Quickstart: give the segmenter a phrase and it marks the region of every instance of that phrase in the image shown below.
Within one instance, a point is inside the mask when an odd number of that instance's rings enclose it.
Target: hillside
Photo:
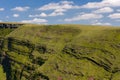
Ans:
[[[27,24],[29,25],[24,25],[18,28],[2,37],[1,54],[0,52],[1,66],[2,66],[4,71],[5,71],[7,80],[120,80],[120,28],[118,27],[101,26],[73,25],[31,25]],[[0,73],[5,74],[0,69]]]
[[[0,80],[6,80],[6,74],[3,70],[3,68],[1,64],[2,64],[2,61],[1,61],[3,57],[2,57],[1,53],[2,51],[1,50],[2,46],[3,38],[7,35],[12,31],[15,29],[1,29],[0,27]]]

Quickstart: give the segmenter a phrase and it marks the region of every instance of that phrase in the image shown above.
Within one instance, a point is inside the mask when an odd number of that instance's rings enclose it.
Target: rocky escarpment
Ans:
[[[35,72],[35,68],[36,69],[43,64],[44,64],[44,63],[47,59],[46,57],[45,59],[39,56],[37,57],[34,56],[33,52],[34,50],[38,50],[39,48],[39,52],[41,52],[43,54],[47,51],[45,47],[43,46],[36,46],[33,44],[32,44],[28,41],[20,41],[13,38],[6,38],[8,39],[4,39],[4,40],[1,53],[1,60],[5,73],[6,71],[7,80],[22,80],[26,79],[30,80],[30,79],[34,80],[38,79],[36,77],[43,79],[42,78],[49,80],[47,79],[49,78],[41,73],[37,72]],[[37,76],[38,75],[40,76]]]
[[[77,25],[71,25],[73,26],[67,25],[42,26],[36,25],[26,25],[15,30],[5,37],[1,39],[1,51],[0,55],[1,63],[6,74],[7,78],[7,80],[71,80],[69,79],[76,80],[119,80],[120,78],[120,53],[119,49],[120,37],[119,33],[120,29],[119,28],[103,27],[93,27],[95,26],[89,27],[81,27]]]
[[[0,23],[0,28],[19,28],[17,27],[21,26],[25,24],[17,23]]]

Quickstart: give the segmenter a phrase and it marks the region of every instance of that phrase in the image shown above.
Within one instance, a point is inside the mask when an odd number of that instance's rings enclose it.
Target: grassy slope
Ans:
[[[6,76],[4,72],[3,71],[1,64],[0,66],[0,79],[2,80],[6,80]]]
[[[58,80],[56,79],[61,78],[64,80],[86,80],[92,78],[96,80],[120,80],[120,53],[120,28],[108,27],[103,27],[99,26],[99,27],[94,26],[66,25],[61,25],[47,26],[40,25],[42,26],[36,25],[28,25],[21,27],[14,31],[10,33],[7,37],[13,37],[18,40],[21,40],[28,41],[36,46],[41,45],[45,45],[47,49],[53,50],[49,54],[49,52],[44,53],[44,54],[36,50],[36,49],[32,51],[33,56],[36,57],[40,57],[47,60],[45,62],[42,66],[38,66],[34,71],[39,72],[49,77],[50,80]],[[30,63],[32,64],[27,56],[24,60],[21,60],[22,57],[23,59],[23,55],[10,52],[10,53],[7,54],[18,62],[24,63],[22,64]],[[21,46],[16,48],[21,49]]]
[[[4,29],[0,28],[0,37],[3,37],[10,33],[10,32],[14,30],[15,29]]]

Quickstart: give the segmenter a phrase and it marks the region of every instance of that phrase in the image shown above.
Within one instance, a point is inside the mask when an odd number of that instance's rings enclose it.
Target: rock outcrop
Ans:
[[[18,23],[0,23],[0,28],[16,28],[23,25],[24,24]]]

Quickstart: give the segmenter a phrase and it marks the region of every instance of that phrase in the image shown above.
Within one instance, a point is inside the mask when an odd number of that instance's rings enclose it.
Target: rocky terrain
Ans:
[[[0,41],[0,76],[3,75],[0,80],[6,80],[4,79],[11,80],[120,80],[120,28],[118,27],[101,26],[71,25],[31,25],[27,24],[29,25],[24,25],[16,29],[1,29],[0,36],[1,36]]]
[[[6,23],[0,22],[0,28],[16,28],[23,25],[25,24],[19,23]]]

